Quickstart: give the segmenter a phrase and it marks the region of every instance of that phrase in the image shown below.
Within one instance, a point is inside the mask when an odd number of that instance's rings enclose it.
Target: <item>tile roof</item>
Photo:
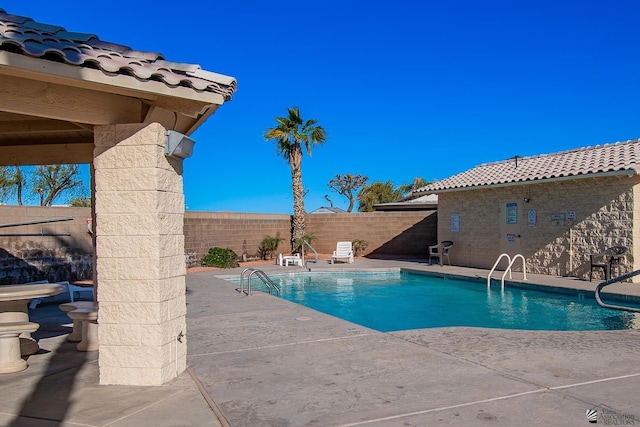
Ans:
[[[230,100],[236,89],[236,80],[231,77],[203,70],[199,65],[165,61],[161,53],[137,51],[123,45],[103,41],[93,34],[68,32],[63,27],[36,22],[31,18],[9,14],[0,8],[0,50],[76,66],[101,70],[107,74],[128,75],[144,81],[159,81],[170,87],[188,87],[201,92],[212,92],[223,96],[225,100]]]
[[[623,172],[635,174],[639,172],[640,152],[640,140],[631,141],[580,148],[561,152],[527,157],[516,157],[497,162],[483,164],[453,176],[430,184],[416,191],[421,193],[426,192],[450,191],[457,189],[468,189],[517,183],[537,182],[551,179],[588,177],[597,174]]]

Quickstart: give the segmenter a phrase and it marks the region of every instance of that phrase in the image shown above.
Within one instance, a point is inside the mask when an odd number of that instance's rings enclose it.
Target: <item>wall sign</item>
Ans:
[[[507,234],[507,241],[511,243],[515,242],[516,238],[516,235],[514,234]]]
[[[458,213],[452,213],[451,216],[451,231],[454,232],[459,232],[460,228],[459,215]]]
[[[517,224],[517,203],[507,203],[506,206],[506,224]]]
[[[567,221],[575,221],[576,219],[576,211],[567,211],[566,216],[567,217],[565,217]]]
[[[536,226],[537,218],[537,213],[535,209],[531,209],[529,210],[528,211],[528,217],[527,215],[528,220],[527,220],[529,228],[530,227],[534,227]]]
[[[565,214],[552,214],[552,226],[564,226],[565,224]]]

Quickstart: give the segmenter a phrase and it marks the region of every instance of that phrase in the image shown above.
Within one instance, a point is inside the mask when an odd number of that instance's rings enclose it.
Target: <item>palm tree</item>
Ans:
[[[326,133],[322,126],[316,124],[317,120],[311,119],[304,121],[300,116],[298,107],[288,108],[288,117],[276,117],[277,126],[266,130],[265,140],[275,142],[278,154],[288,161],[291,169],[293,200],[293,218],[291,243],[293,248],[298,240],[305,235],[305,212],[303,198],[302,172],[301,168],[302,158],[302,145],[304,145],[309,156],[313,155],[310,147],[326,142]]]

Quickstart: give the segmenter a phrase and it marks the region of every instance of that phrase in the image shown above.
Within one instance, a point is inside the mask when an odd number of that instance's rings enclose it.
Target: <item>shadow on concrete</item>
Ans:
[[[71,397],[78,375],[87,361],[89,353],[76,351],[76,343],[66,342],[66,335],[72,330],[68,325],[70,321],[66,315],[58,309],[57,304],[46,304],[34,310],[30,310],[30,320],[40,324],[40,329],[31,335],[38,341],[47,338],[60,338],[46,341],[48,346],[58,346],[54,349],[41,348],[39,352],[27,359],[30,371],[25,374],[39,375],[40,379],[35,384],[30,394],[22,403],[17,416],[9,426],[14,427],[21,427],[29,425],[62,425],[68,414],[72,403]]]

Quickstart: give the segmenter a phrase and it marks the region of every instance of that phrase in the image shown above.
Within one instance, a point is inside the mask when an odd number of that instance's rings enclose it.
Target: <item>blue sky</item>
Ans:
[[[336,207],[347,208],[347,200],[326,186],[336,174],[364,174],[372,181],[392,181],[396,185],[410,183],[416,176],[429,180],[443,179],[481,163],[640,138],[640,34],[637,29],[640,5],[636,0],[530,1],[397,0],[393,2],[364,0],[280,1],[137,2],[114,0],[108,2],[19,0],[5,2],[1,7],[11,13],[62,26],[67,30],[94,33],[101,39],[163,54],[167,60],[200,64],[204,69],[236,77],[239,91],[192,135],[197,142],[193,158],[185,160],[184,185],[188,210],[282,213],[292,213],[290,167],[263,138],[266,129],[275,125],[274,117],[285,115],[287,106],[299,106],[302,118],[316,118],[328,133],[328,141],[303,160],[303,182],[306,190],[305,205],[307,212],[328,204],[324,196],[328,194]]]

